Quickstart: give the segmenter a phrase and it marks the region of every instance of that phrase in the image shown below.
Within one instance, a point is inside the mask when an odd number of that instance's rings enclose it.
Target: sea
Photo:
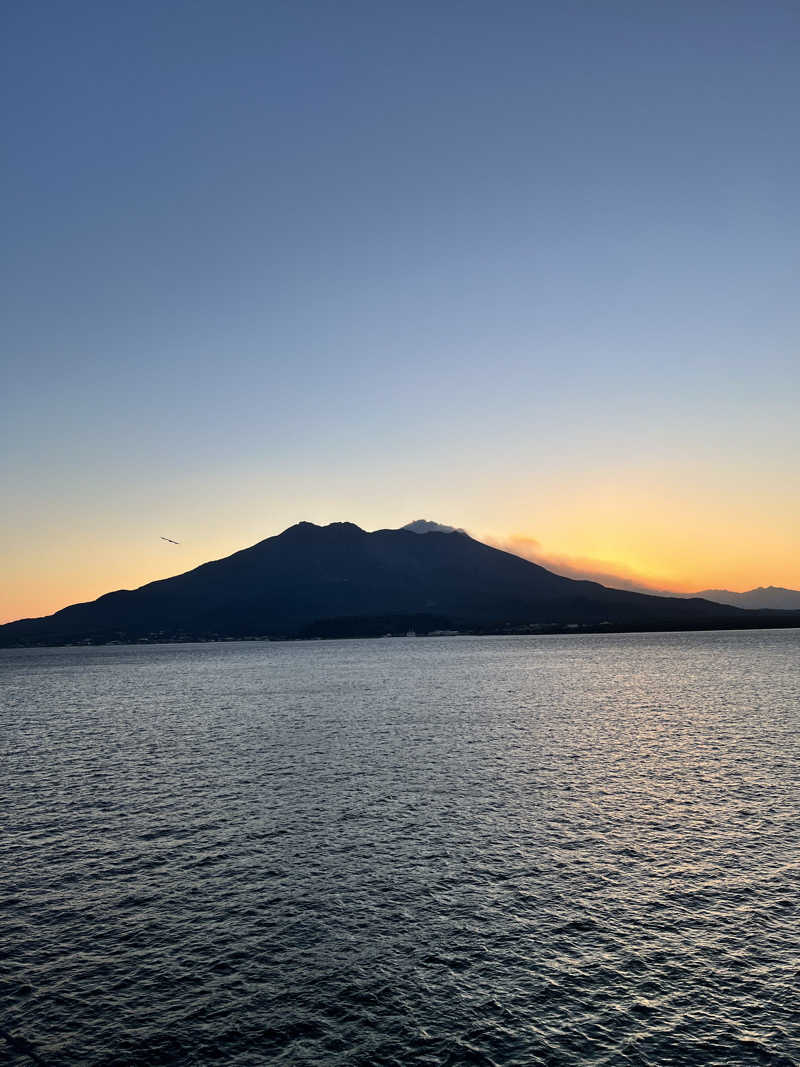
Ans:
[[[0,1057],[15,1065],[428,1065],[581,1066],[800,1065],[800,630],[672,634],[398,638],[356,641],[147,645],[0,651]]]

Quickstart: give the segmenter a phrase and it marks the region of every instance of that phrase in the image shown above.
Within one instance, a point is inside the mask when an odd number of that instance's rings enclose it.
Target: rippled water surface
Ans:
[[[16,1064],[88,1065],[229,1064],[797,1065],[800,1061],[798,907],[800,876],[800,631],[542,638],[446,638],[343,642],[78,648],[0,652],[2,711],[0,975],[6,1055]]]

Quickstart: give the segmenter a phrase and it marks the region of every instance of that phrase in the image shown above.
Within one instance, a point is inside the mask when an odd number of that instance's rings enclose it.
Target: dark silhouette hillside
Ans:
[[[534,625],[669,628],[748,624],[751,614],[704,600],[663,597],[609,589],[595,583],[562,578],[533,563],[481,543],[460,532],[419,534],[406,530],[381,530],[370,534],[350,523],[335,523],[324,527],[302,522],[251,547],[178,576],[151,583],[133,591],[114,591],[92,602],[70,606],[46,618],[15,621],[0,627],[0,645],[120,640],[262,636],[286,636],[379,632],[388,617],[401,629],[406,619],[424,629],[445,628],[496,630]]]

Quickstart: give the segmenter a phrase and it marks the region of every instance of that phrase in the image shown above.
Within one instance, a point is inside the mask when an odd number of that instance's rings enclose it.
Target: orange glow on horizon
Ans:
[[[614,587],[666,593],[690,593],[713,588],[741,591],[768,584],[800,589],[800,564],[791,544],[757,545],[749,540],[747,553],[718,530],[704,540],[692,533],[676,538],[672,529],[660,530],[655,523],[635,527],[629,519],[622,527],[597,517],[590,536],[581,533],[588,526],[562,510],[558,539],[543,543],[525,532],[473,536],[494,546],[513,553],[570,578],[587,579]],[[231,530],[194,545],[169,546],[160,542],[147,546],[123,544],[99,551],[97,544],[76,542],[61,544],[55,556],[23,552],[13,573],[4,582],[0,622],[51,614],[69,605],[89,601],[115,589],[130,589],[181,573],[255,543],[259,537],[236,537]],[[564,551],[550,550],[551,542],[565,545]],[[387,524],[364,524],[365,528],[385,528]]]

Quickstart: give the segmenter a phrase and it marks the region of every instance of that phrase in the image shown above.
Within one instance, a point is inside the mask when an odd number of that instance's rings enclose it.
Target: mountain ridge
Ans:
[[[800,591],[771,585],[757,587],[741,592],[736,592],[724,589],[707,589],[690,595],[711,600],[715,602],[752,610],[800,611]]]

